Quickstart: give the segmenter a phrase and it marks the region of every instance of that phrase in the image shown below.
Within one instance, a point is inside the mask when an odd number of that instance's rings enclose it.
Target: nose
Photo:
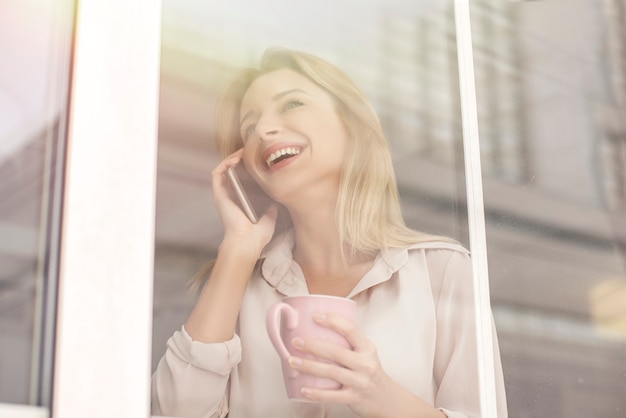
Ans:
[[[264,115],[263,117],[258,120],[255,128],[257,132],[258,136],[261,141],[274,139],[282,130],[282,126],[280,122],[279,118],[268,115]]]

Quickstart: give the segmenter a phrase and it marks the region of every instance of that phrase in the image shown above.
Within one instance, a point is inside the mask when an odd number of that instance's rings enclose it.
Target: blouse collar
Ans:
[[[293,250],[295,242],[293,230],[288,230],[277,237],[263,250],[262,255],[261,275],[270,285],[286,296],[308,294],[308,288],[303,274],[299,266],[293,259]],[[347,297],[351,297],[371,287],[388,280],[401,268],[408,262],[408,248],[390,248],[379,252],[371,268],[357,284]]]

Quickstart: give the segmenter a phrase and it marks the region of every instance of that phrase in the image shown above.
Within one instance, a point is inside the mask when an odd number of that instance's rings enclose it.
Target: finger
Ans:
[[[211,181],[213,194],[215,202],[218,204],[218,210],[220,206],[220,202],[225,201],[233,200],[234,194],[228,186],[227,182],[228,182],[223,170],[220,168],[216,167],[212,173]]]
[[[223,159],[223,162],[227,162],[229,166],[237,163],[242,159],[243,153],[243,148],[239,148],[239,149]]]
[[[212,170],[211,177],[213,195],[217,210],[225,226],[229,225],[236,228],[248,227],[250,222],[242,211],[237,203],[237,198],[232,186],[229,181],[226,172],[228,168],[238,164],[241,160],[243,153],[243,149],[239,149],[224,159]]]
[[[241,161],[243,154],[243,148],[240,149],[231,154],[218,163],[218,164],[212,171],[212,175],[220,175],[224,173],[228,168],[237,164]]]
[[[379,368],[379,361],[374,345],[368,342],[368,350],[364,350],[359,352],[343,347],[331,342],[314,339],[295,338],[292,343],[297,350],[328,362],[333,362],[345,370],[350,370],[359,374],[359,378],[353,377],[349,380],[342,381],[343,383],[353,385],[362,384],[362,377],[374,376]]]
[[[333,380],[346,387],[360,387],[364,384],[363,379],[360,375],[347,368],[335,364],[299,357],[293,356],[288,359],[290,367],[303,373],[319,377]]]
[[[373,345],[361,330],[355,322],[341,315],[330,313],[321,313],[313,315],[315,322],[322,326],[329,328],[344,336],[355,351],[360,352],[367,351],[371,351]]]
[[[352,403],[354,398],[353,393],[349,390],[342,389],[336,390],[327,390],[304,387],[301,392],[304,397],[312,401],[321,403],[325,403],[348,404]]]
[[[218,195],[223,195],[228,189],[226,186],[225,173],[228,168],[238,164],[241,160],[243,153],[243,148],[240,149],[231,154],[224,159],[213,169],[211,173],[212,177],[212,186],[214,190],[218,192]]]
[[[305,338],[301,338],[297,337],[292,340],[292,345],[298,350],[304,353],[309,354],[318,358],[334,362],[346,368],[353,369],[358,366],[359,362],[357,353],[349,349],[332,342],[317,339]]]

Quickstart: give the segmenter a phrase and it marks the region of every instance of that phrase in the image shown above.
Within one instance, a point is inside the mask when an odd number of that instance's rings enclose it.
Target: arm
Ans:
[[[223,173],[241,158],[240,150],[220,163],[212,173],[213,192],[217,209],[224,224],[225,233],[212,271],[183,329],[173,335],[168,342],[166,354],[161,360],[153,377],[153,413],[182,416],[205,417],[222,417],[229,411],[226,392],[231,369],[240,362],[241,344],[234,331],[243,296],[257,260],[263,248],[271,238],[276,221],[276,208],[272,206],[257,224],[252,224],[233,201]]]
[[[208,343],[221,342],[229,340],[233,337],[237,319],[244,293],[260,251],[244,247],[249,245],[237,239],[225,238],[220,247],[212,272],[199,297],[186,323],[185,328],[193,340]]]
[[[195,340],[207,343],[222,342],[232,338],[244,293],[256,262],[265,246],[270,240],[274,232],[278,207],[272,205],[256,224],[251,223],[245,215],[234,202],[236,198],[230,189],[225,174],[227,169],[240,161],[243,149],[241,149],[222,161],[212,172],[212,185],[214,198],[217,210],[224,225],[224,238],[219,248],[217,257],[210,276],[202,291],[198,300],[185,325],[190,336]]]
[[[161,359],[152,378],[152,414],[183,417],[224,417],[228,412],[228,399],[226,394],[230,372],[241,360],[241,345],[238,336],[222,343],[206,344],[192,340],[184,328],[176,333],[168,340],[166,353]]]

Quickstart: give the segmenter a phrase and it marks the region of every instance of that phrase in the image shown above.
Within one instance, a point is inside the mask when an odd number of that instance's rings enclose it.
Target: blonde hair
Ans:
[[[289,68],[307,78],[327,92],[335,100],[338,113],[344,123],[349,135],[351,149],[342,171],[336,214],[340,240],[353,253],[373,253],[381,249],[392,247],[402,247],[416,243],[434,241],[457,242],[452,239],[418,232],[407,227],[402,217],[397,188],[390,152],[377,115],[365,95],[344,72],[323,59],[306,53],[280,48],[266,50],[257,69],[245,69],[221,95],[216,111],[216,141],[223,158],[243,146],[239,124],[239,111],[242,98],[252,82],[260,76],[279,69]],[[289,216],[284,213],[280,216]]]

